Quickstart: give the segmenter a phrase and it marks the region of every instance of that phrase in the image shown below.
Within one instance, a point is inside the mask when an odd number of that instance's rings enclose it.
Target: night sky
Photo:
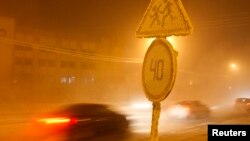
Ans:
[[[0,0],[0,14],[12,16],[17,18],[18,24],[23,25],[30,25],[47,28],[60,28],[74,30],[95,30],[115,29],[130,30],[135,30],[143,15],[150,1],[151,0],[20,0]],[[239,23],[243,24],[247,22],[249,23],[249,13],[250,11],[249,6],[250,2],[247,0],[182,0],[182,1],[194,25],[198,27],[196,29],[213,28],[216,26],[225,26],[223,24],[234,24]]]
[[[87,34],[91,37],[96,38],[114,36],[118,36],[127,41],[136,40],[135,33],[137,27],[141,20],[150,0],[0,0],[0,15],[14,17],[16,20],[16,26],[32,27],[49,30],[57,30],[79,34]],[[183,3],[194,26],[194,33],[190,36],[179,39],[177,40],[182,42],[180,53],[184,52],[184,54],[178,58],[186,60],[183,64],[192,67],[202,65],[207,61],[208,66],[212,62],[218,63],[217,58],[212,56],[214,55],[219,57],[223,56],[228,59],[237,58],[244,61],[248,56],[250,41],[250,2],[247,0],[182,0]],[[200,58],[209,58],[204,60]],[[198,62],[202,60],[200,65]]]

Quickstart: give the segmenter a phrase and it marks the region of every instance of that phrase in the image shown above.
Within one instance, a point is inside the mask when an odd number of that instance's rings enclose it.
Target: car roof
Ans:
[[[239,102],[250,102],[250,98],[237,98],[236,101]]]
[[[110,106],[105,104],[86,103],[72,103],[74,104],[63,105],[65,106],[60,106],[60,107],[49,112],[44,113],[39,116],[42,117],[59,116],[87,116],[96,115],[113,114],[119,114],[110,109]]]
[[[97,104],[93,103],[95,104],[89,103],[76,103],[74,104],[67,105],[63,108],[66,110],[70,110],[68,111],[73,110],[87,110],[102,109],[107,109],[108,107],[108,105],[102,104]]]
[[[73,104],[67,105],[67,107],[74,108],[79,108],[77,107],[81,108],[85,107],[86,108],[92,107],[99,108],[107,108],[108,106],[109,105],[102,104],[88,103],[77,103]]]
[[[111,111],[108,107],[110,106],[103,104],[81,103],[73,103],[75,104],[71,104],[65,105],[63,106],[58,109],[48,113],[51,114],[60,114],[64,115],[63,114],[69,115],[82,114],[80,115],[87,114],[100,113],[106,111]]]

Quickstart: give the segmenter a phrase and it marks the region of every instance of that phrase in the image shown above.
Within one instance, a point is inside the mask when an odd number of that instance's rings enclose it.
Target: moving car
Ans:
[[[168,111],[168,115],[172,118],[179,119],[197,119],[206,118],[210,116],[210,109],[205,105],[200,102],[201,101],[182,101],[170,107]]]
[[[100,104],[74,104],[65,107],[56,111],[44,114],[36,118],[29,129],[29,133],[26,137],[30,140],[37,141],[78,141],[87,140],[105,135],[114,134],[126,134],[129,124],[125,116],[119,113],[110,110],[108,106]]]
[[[235,106],[237,110],[243,111],[250,112],[250,98],[237,98],[235,101]]]

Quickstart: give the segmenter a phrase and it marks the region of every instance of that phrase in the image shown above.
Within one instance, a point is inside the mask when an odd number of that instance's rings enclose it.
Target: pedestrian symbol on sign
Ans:
[[[174,35],[178,36],[181,35],[187,35],[191,33],[192,31],[192,25],[186,12],[180,0],[151,0],[150,4],[135,34],[139,37],[166,37]]]
[[[152,21],[150,25],[151,28],[155,23],[158,25],[162,25],[160,26],[164,27],[166,22],[166,18],[170,17],[172,21],[173,19],[174,21],[174,15],[172,13],[172,9],[173,3],[166,0],[164,0],[164,4],[162,4],[156,3],[153,7],[151,14],[150,12]]]

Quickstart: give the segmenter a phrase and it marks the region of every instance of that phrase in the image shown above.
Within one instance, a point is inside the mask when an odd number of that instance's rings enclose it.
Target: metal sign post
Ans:
[[[174,35],[178,36],[183,35],[189,35],[192,31],[192,25],[180,0],[151,0],[150,4],[142,20],[136,33],[137,37],[144,37],[148,38],[153,37],[157,37],[152,43],[149,47],[144,58],[142,74],[142,78],[145,94],[148,99],[153,102],[153,109],[151,131],[151,141],[158,141],[158,127],[160,115],[161,107],[160,102],[164,100],[168,96],[172,89],[175,81],[177,69],[177,52],[173,48],[171,44],[166,40],[166,37]]]
[[[151,140],[153,141],[157,141],[158,135],[158,123],[160,115],[160,102],[166,98],[172,89],[175,80],[177,67],[177,62],[176,60],[177,56],[177,52],[174,51],[172,46],[171,45],[166,39],[158,38],[150,45],[150,46],[145,56],[143,66],[142,77],[144,89],[146,96],[149,100],[153,102],[153,113],[152,117],[151,134]]]

